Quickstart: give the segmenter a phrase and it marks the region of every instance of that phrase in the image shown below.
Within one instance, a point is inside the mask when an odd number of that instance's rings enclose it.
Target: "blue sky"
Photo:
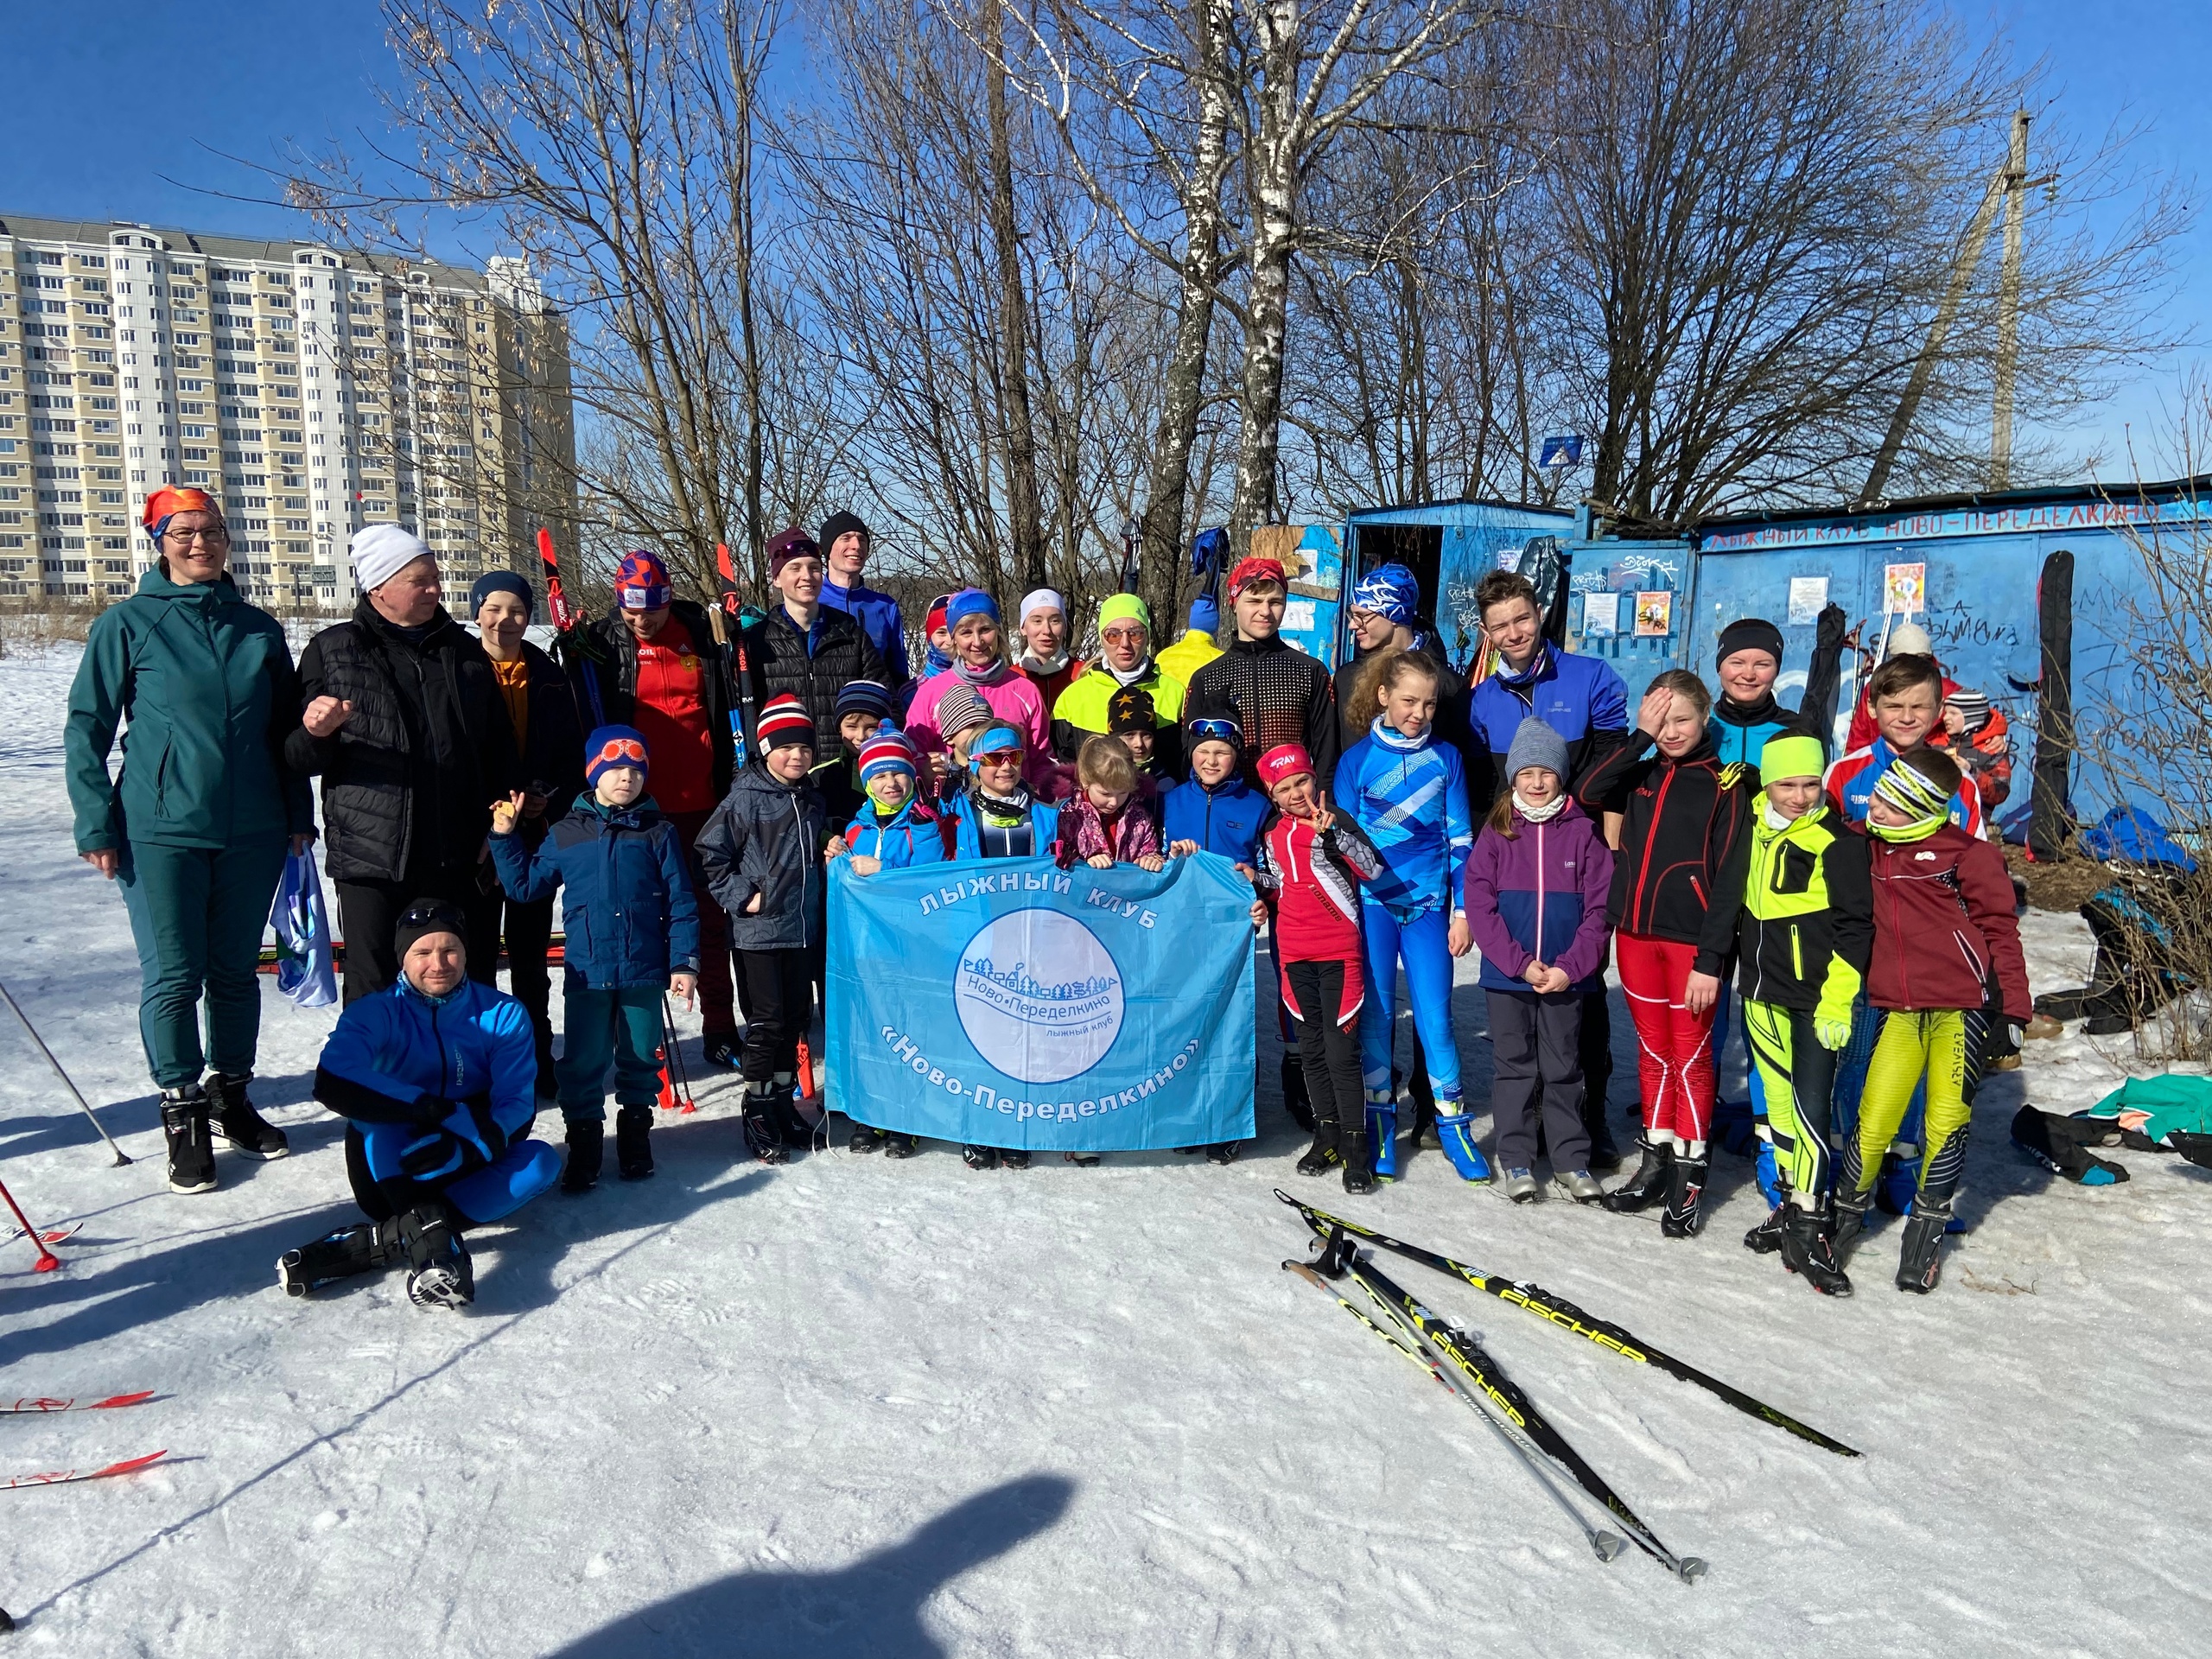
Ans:
[[[103,7],[28,6],[10,21],[9,96],[0,105],[0,209],[51,217],[143,219],[245,234],[295,234],[301,220],[281,207],[206,194],[268,195],[268,183],[220,155],[273,164],[289,140],[317,149],[336,141],[355,150],[383,128],[373,83],[389,71],[380,15],[369,0],[317,0],[310,6],[254,0],[209,0],[193,6],[116,0]],[[2067,124],[2093,140],[2116,119],[2148,124],[2135,155],[2144,164],[2195,175],[2212,149],[2212,102],[2205,99],[2191,67],[2212,59],[2212,6],[2200,0],[2007,0],[1986,9],[1960,0],[1957,10],[1967,27],[2009,37],[2018,62],[2045,61]],[[2169,320],[2202,343],[2112,399],[2092,430],[2071,435],[2078,448],[2099,442],[2117,454],[2128,429],[2155,439],[2181,377],[2198,360],[2212,360],[2212,213],[2181,249],[2183,284]],[[432,243],[445,256],[479,258],[496,249],[451,231]]]

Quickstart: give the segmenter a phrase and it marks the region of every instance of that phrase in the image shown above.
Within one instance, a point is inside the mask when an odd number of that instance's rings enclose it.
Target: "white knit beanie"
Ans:
[[[433,556],[430,549],[422,539],[393,524],[376,524],[365,526],[352,537],[350,554],[358,588],[364,593],[374,590],[416,559]]]

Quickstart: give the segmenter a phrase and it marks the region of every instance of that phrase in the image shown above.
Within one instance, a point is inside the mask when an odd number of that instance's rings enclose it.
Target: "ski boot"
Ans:
[[[1440,1114],[1433,1118],[1438,1141],[1449,1162],[1462,1179],[1471,1183],[1488,1182],[1491,1177],[1491,1166],[1474,1140],[1472,1114],[1462,1111],[1452,1114]]]
[[[1346,1194],[1357,1196],[1374,1193],[1377,1186],[1377,1179],[1370,1165],[1367,1135],[1360,1128],[1340,1129],[1337,1141],[1337,1151],[1342,1167],[1342,1185]]]
[[[1781,1252],[1784,1265],[1821,1294],[1840,1298],[1849,1298],[1853,1290],[1834,1253],[1835,1216],[1832,1204],[1814,1210],[1791,1203],[1784,1205]]]
[[[888,1139],[886,1132],[874,1128],[863,1124],[855,1123],[847,1149],[854,1154],[870,1154],[884,1147]]]
[[[397,1226],[410,1268],[406,1287],[410,1300],[419,1307],[459,1309],[474,1301],[473,1262],[443,1204],[435,1201],[410,1211],[397,1218]]]
[[[1234,1162],[1241,1154],[1244,1143],[1236,1141],[1211,1144],[1205,1147],[1205,1156],[1210,1163],[1224,1166]]]
[[[1395,1100],[1386,1096],[1379,1100],[1370,1098],[1365,1107],[1366,1140],[1372,1152],[1374,1174],[1378,1180],[1395,1180],[1399,1173],[1396,1136],[1397,1109]]]
[[[919,1149],[918,1137],[912,1135],[897,1132],[886,1132],[883,1145],[883,1152],[887,1160],[905,1160],[916,1155]]]
[[[1872,1202],[1872,1193],[1863,1192],[1846,1195],[1840,1185],[1838,1195],[1833,1201],[1834,1222],[1832,1235],[1832,1250],[1840,1263],[1845,1259],[1849,1249],[1864,1229],[1867,1212]]]
[[[1027,1148],[1001,1149],[999,1155],[1001,1167],[1011,1170],[1027,1170],[1032,1165],[1032,1153]]]
[[[209,1103],[197,1082],[163,1090],[161,1112],[167,1145],[168,1185],[173,1193],[191,1194],[213,1190],[218,1183],[212,1147]]]
[[[233,1075],[213,1073],[207,1078],[213,1134],[228,1141],[233,1150],[253,1159],[269,1160],[288,1155],[289,1141],[282,1130],[267,1122],[252,1106],[246,1093],[251,1075]]]
[[[1284,1109],[1300,1129],[1308,1133],[1314,1131],[1316,1121],[1306,1085],[1301,1056],[1287,1052],[1281,1058],[1280,1075]]]
[[[648,1105],[621,1105],[617,1113],[616,1129],[618,1170],[623,1180],[638,1180],[651,1178],[656,1171],[650,1141],[653,1109]]]
[[[604,1121],[595,1118],[571,1118],[566,1124],[567,1160],[560,1185],[563,1192],[574,1195],[589,1192],[597,1183],[603,1162]]]
[[[1638,1141],[1641,1160],[1638,1167],[1626,1182],[1605,1194],[1601,1202],[1605,1209],[1617,1213],[1637,1213],[1661,1201],[1669,1191],[1675,1151],[1671,1142],[1655,1142],[1647,1132]]]
[[[774,1108],[774,1084],[765,1080],[749,1084],[741,1108],[743,1133],[748,1148],[760,1162],[774,1165],[786,1163],[788,1155]]]
[[[1560,1173],[1554,1172],[1554,1185],[1563,1197],[1577,1204],[1586,1205],[1603,1201],[1604,1189],[1588,1169]]]
[[[1078,1152],[1071,1150],[1063,1153],[1064,1162],[1080,1167],[1096,1167],[1101,1164],[1102,1155],[1096,1153]],[[1193,1147],[1185,1150],[1195,1152],[1201,1149]]]
[[[346,1278],[385,1268],[404,1257],[396,1219],[378,1224],[363,1223],[329,1234],[306,1245],[286,1252],[277,1262],[277,1280],[282,1287],[289,1296],[305,1298],[319,1289]]]
[[[963,1147],[963,1159],[968,1167],[976,1171],[987,1171],[997,1168],[1000,1163],[1000,1154],[997,1149],[969,1143]]]
[[[1309,1176],[1323,1176],[1338,1162],[1338,1125],[1332,1122],[1322,1122],[1314,1126],[1313,1144],[1294,1166],[1299,1174]]]
[[[1525,1167],[1514,1167],[1504,1170],[1503,1181],[1498,1189],[1503,1196],[1517,1204],[1533,1203],[1538,1198],[1541,1190],[1532,1171]]]
[[[1743,1239],[1744,1247],[1756,1254],[1765,1255],[1783,1249],[1788,1205],[1777,1204],[1762,1222],[1746,1232]]]
[[[1918,1202],[1906,1221],[1895,1283],[1899,1290],[1923,1295],[1936,1287],[1940,1278],[1940,1251],[1942,1240],[1952,1219],[1949,1205],[1923,1207]]]
[[[1700,1230],[1702,1223],[1701,1198],[1708,1171],[1708,1155],[1701,1152],[1694,1157],[1677,1156],[1673,1163],[1665,1206],[1661,1217],[1661,1231],[1665,1237],[1693,1237]]]

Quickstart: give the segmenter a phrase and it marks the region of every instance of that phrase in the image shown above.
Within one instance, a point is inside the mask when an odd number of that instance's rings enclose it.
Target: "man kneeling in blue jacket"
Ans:
[[[410,1299],[420,1306],[459,1308],[474,1300],[473,1265],[461,1233],[510,1215],[554,1183],[562,1166],[554,1147],[527,1137],[535,1116],[536,1041],[528,1014],[516,999],[467,977],[461,912],[445,900],[423,899],[408,906],[395,931],[402,977],[386,991],[348,1004],[321,1052],[315,1098],[349,1120],[346,1140],[347,1173],[356,1199],[370,1219],[286,1253],[278,1262],[278,1281],[289,1294],[303,1296],[340,1278],[404,1265]]]

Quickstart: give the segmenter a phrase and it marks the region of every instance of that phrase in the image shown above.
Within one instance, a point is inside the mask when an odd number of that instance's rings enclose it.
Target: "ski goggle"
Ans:
[[[423,901],[410,906],[400,916],[397,925],[400,929],[443,931],[463,935],[467,919],[458,908],[445,901]]]
[[[1017,733],[1008,730],[986,732],[971,745],[969,752],[971,763],[987,755],[1011,752],[1018,756],[1023,749],[1022,740]]]
[[[1192,720],[1187,724],[1193,744],[1217,741],[1236,746],[1241,745],[1242,736],[1241,729],[1236,721],[1225,719],[1210,717]]]
[[[607,766],[631,766],[643,770],[648,766],[645,747],[635,738],[608,739],[588,761],[588,768]]]

